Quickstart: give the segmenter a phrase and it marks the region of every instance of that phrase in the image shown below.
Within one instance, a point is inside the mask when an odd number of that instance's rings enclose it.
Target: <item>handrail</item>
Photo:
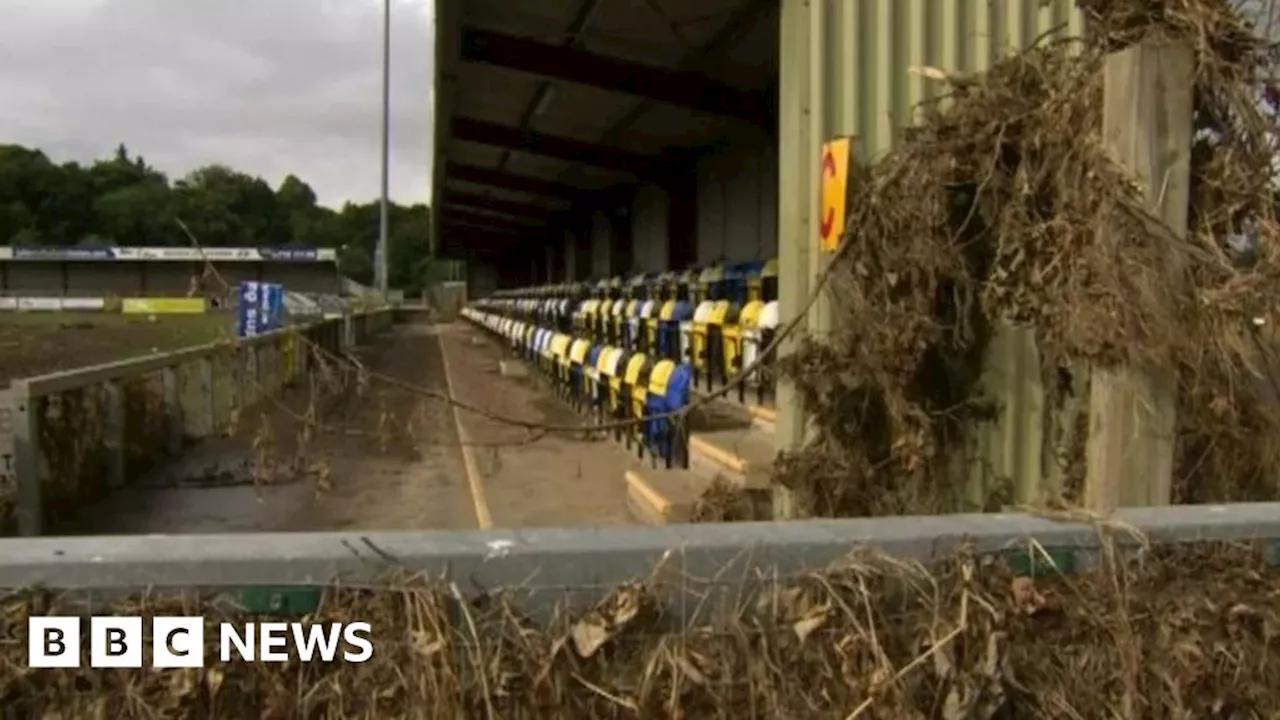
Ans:
[[[42,588],[93,591],[171,591],[195,588],[229,591],[250,588],[384,587],[403,580],[406,573],[454,583],[467,597],[518,589],[530,612],[541,613],[566,600],[588,603],[615,586],[654,575],[657,566],[666,567],[668,591],[699,594],[714,586],[740,588],[751,583],[784,580],[828,567],[859,547],[869,547],[901,560],[927,562],[946,559],[966,544],[975,554],[1003,553],[1013,561],[1040,567],[1042,572],[1086,571],[1104,542],[1097,523],[1057,521],[1025,514],[998,513],[942,516],[589,528],[542,528],[514,530],[292,533],[202,535],[17,538],[0,541],[0,588]],[[1118,548],[1138,548],[1140,540],[1154,544],[1249,541],[1270,543],[1273,561],[1280,558],[1280,502],[1132,508],[1117,511],[1110,526],[1125,528],[1111,533]]]

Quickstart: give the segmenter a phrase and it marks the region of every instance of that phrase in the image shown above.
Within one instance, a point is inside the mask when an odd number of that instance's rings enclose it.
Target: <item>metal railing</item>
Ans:
[[[454,583],[461,595],[474,597],[517,589],[521,607],[532,618],[549,618],[553,612],[587,608],[619,585],[644,579],[672,605],[674,615],[689,623],[713,622],[716,610],[731,612],[754,587],[795,578],[830,566],[858,547],[871,547],[900,560],[927,563],[951,558],[963,544],[978,554],[1000,554],[1027,573],[1087,571],[1096,561],[1103,542],[1097,526],[1084,522],[1062,522],[1021,514],[975,514],[967,515],[605,528],[387,532],[277,533],[220,535],[15,538],[0,542],[0,589],[43,588],[85,592],[100,600],[133,592],[166,593],[210,592],[258,599],[257,611],[276,609],[305,613],[326,587],[383,587],[390,584],[388,569]],[[1114,534],[1119,547],[1140,548],[1136,533],[1150,544],[1239,541],[1261,543],[1275,561],[1280,558],[1280,502],[1124,509],[1111,520],[1131,531]]]
[[[311,345],[336,353],[361,344],[392,323],[392,310],[382,309],[287,328],[252,338],[212,343],[144,357],[15,380],[6,394],[12,438],[12,461],[7,484],[10,498],[0,498],[6,534],[43,535],[53,518],[64,517],[126,483],[162,459],[180,454],[189,444],[220,432],[238,412],[279,394],[315,367]]]

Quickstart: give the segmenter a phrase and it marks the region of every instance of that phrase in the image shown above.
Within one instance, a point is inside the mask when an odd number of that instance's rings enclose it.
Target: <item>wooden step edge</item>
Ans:
[[[752,423],[752,427],[766,435],[772,437],[776,435],[776,424],[772,422],[766,421],[758,418],[754,418]]]
[[[747,409],[754,419],[773,425],[776,424],[777,416],[776,408],[756,404],[748,404]]]
[[[732,451],[721,447],[695,434],[689,438],[689,454],[700,454],[729,471],[745,476],[749,468],[748,461]]]
[[[686,522],[691,518],[693,510],[693,502],[681,502],[670,497],[658,488],[637,470],[628,470],[623,474],[627,490],[627,504],[633,515],[642,522],[655,525]]]

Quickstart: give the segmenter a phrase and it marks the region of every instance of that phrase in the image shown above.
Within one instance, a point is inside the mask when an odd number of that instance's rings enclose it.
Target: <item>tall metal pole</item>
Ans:
[[[382,88],[381,171],[380,224],[378,244],[375,253],[375,278],[378,291],[385,296],[388,290],[389,180],[390,80],[391,0],[384,0],[383,25],[383,53]]]

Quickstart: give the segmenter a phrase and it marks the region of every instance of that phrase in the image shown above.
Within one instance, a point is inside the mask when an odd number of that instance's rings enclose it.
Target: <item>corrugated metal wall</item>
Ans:
[[[808,59],[814,73],[809,83],[820,82],[823,90],[821,121],[830,134],[848,134],[858,137],[861,157],[871,159],[892,147],[901,128],[912,123],[912,108],[922,101],[936,96],[945,86],[912,70],[927,66],[958,72],[981,72],[999,58],[1032,44],[1038,37],[1059,33],[1065,37],[1083,33],[1083,18],[1072,0],[826,0],[811,4],[808,13],[820,26]]]
[[[930,66],[963,73],[987,69],[993,60],[1026,46],[1057,28],[1066,37],[1083,35],[1084,21],[1073,0],[781,0],[779,150],[779,220],[780,310],[785,319],[798,311],[811,293],[812,280],[820,273],[826,258],[816,251],[817,185],[821,142],[837,135],[853,136],[860,160],[875,159],[893,147],[903,126],[911,125],[913,106],[945,89],[912,69]],[[798,446],[804,439],[804,418],[789,387],[781,382],[777,402],[780,412],[776,442],[784,449]],[[827,302],[815,302],[808,316],[809,331],[819,333],[832,325],[831,312]]]

